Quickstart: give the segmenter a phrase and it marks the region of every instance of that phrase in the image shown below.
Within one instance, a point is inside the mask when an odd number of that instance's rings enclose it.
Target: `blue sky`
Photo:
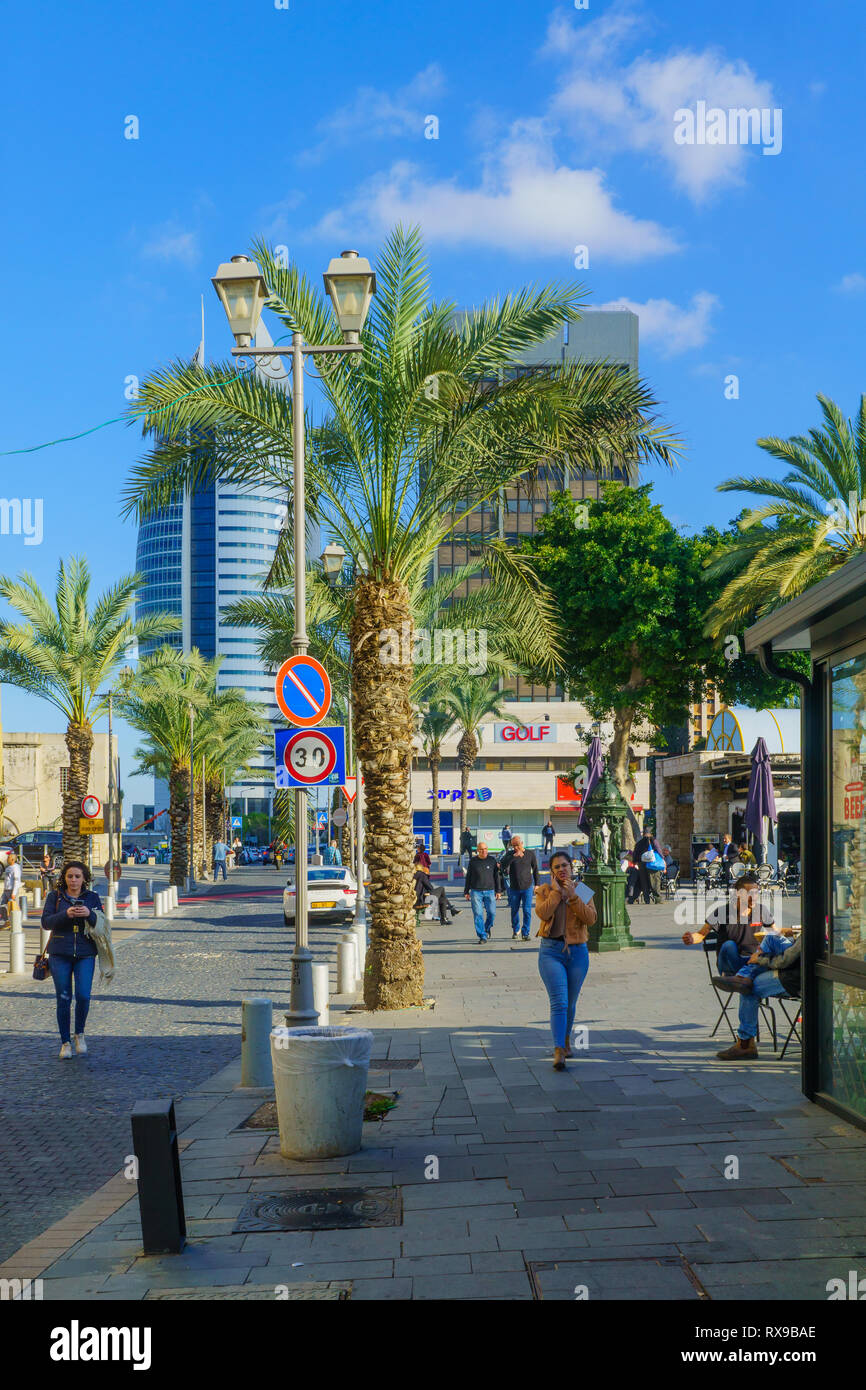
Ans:
[[[344,245],[370,255],[395,220],[420,221],[427,238],[434,295],[469,304],[533,281],[580,278],[597,306],[626,301],[641,318],[641,368],[686,444],[680,471],[656,482],[655,495],[678,525],[726,524],[739,500],[714,490],[730,474],[766,471],[757,436],[801,432],[817,422],[816,391],[828,393],[852,414],[863,386],[862,348],[866,287],[862,92],[863,14],[840,0],[809,7],[779,0],[730,0],[722,7],[666,0],[662,4],[519,0],[342,1],[196,0],[76,6],[50,1],[37,7],[18,6],[4,18],[4,243],[11,270],[4,282],[2,450],[18,449],[76,432],[123,413],[125,379],[197,348],[201,294],[205,293],[207,356],[222,359],[231,344],[209,280],[218,263],[264,233],[317,275]],[[2,496],[44,497],[43,543],[0,535],[0,570],[29,570],[50,586],[59,555],[86,551],[99,589],[134,566],[135,527],[119,520],[118,497],[141,440],[121,423],[71,444],[2,459]],[[701,100],[712,106],[781,109],[782,149],[772,156],[757,146],[675,144],[673,112]],[[50,709],[3,688],[6,728],[59,728]],[[575,246],[589,246],[589,268],[574,270]],[[724,398],[727,375],[739,377],[739,399]],[[147,792],[126,775],[128,804]],[[128,116],[138,117],[138,139],[123,138]],[[425,117],[438,119],[438,139],[425,139]],[[127,774],[134,739],[120,741]]]

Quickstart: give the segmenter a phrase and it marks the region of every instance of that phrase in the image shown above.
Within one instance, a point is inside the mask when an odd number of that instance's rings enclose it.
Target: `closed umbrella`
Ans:
[[[594,788],[601,779],[603,774],[603,761],[600,740],[597,736],[590,741],[587,757],[587,769],[580,814],[578,820],[579,827],[583,822],[588,798]]]
[[[759,737],[751,754],[752,764],[744,822],[747,829],[751,831],[761,846],[760,862],[765,860],[764,845],[764,818],[770,822],[772,837],[772,825],[778,821],[775,802],[770,755],[765,740]]]

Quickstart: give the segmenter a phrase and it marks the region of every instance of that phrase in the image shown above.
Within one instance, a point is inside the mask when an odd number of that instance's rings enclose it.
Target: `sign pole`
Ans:
[[[364,878],[364,849],[362,776],[360,763],[356,761],[356,791],[354,807],[355,811],[355,839],[357,894],[356,901],[356,920],[360,922],[366,922],[366,908]]]
[[[294,535],[294,609],[295,625],[293,652],[300,656],[307,652],[305,573],[306,559],[304,396],[303,334],[295,331],[292,336],[293,495],[292,504]],[[308,947],[307,847],[308,843],[307,793],[298,788],[295,792],[295,862],[296,893],[295,908],[295,943],[292,958],[290,1004],[286,1019],[287,1026],[317,1026],[319,1016],[314,1004],[312,966],[312,957]]]

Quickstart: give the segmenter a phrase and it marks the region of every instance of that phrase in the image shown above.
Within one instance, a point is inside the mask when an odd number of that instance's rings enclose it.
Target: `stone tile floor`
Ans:
[[[373,1016],[354,1011],[343,1020],[374,1029],[373,1057],[421,1065],[371,1072],[371,1088],[399,1091],[398,1104],[384,1120],[365,1125],[364,1148],[348,1158],[309,1162],[283,1160],[275,1134],[238,1128],[270,1093],[240,1089],[237,1061],[181,1101],[178,1108],[189,1245],[180,1256],[142,1257],[135,1189],[116,1176],[82,1215],[80,1225],[44,1237],[0,1266],[0,1276],[42,1274],[46,1298],[137,1299],[253,1287],[318,1286],[327,1298],[350,1283],[352,1299],[510,1300],[591,1298],[669,1300],[827,1299],[827,1280],[866,1275],[866,1134],[807,1102],[799,1090],[799,1049],[778,1062],[765,1042],[758,1062],[725,1065],[714,1058],[727,1039],[708,1036],[717,1014],[700,948],[683,948],[671,905],[637,907],[632,929],[648,949],[593,957],[576,1018],[588,1041],[564,1073],[554,1073],[535,943],[513,943],[501,909],[493,942],[479,949],[467,913],[454,926],[422,925],[428,982],[436,1008]],[[402,1224],[381,1228],[240,1233],[233,1228],[252,1195],[362,1186],[401,1189]]]

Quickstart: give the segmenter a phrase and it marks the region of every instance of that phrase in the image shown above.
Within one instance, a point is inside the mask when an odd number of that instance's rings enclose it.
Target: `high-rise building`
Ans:
[[[550,819],[560,845],[574,842],[581,796],[562,777],[585,755],[591,716],[579,702],[566,699],[561,687],[536,685],[520,677],[500,684],[506,699],[503,719],[487,719],[481,727],[481,744],[468,795],[468,827],[479,839],[484,838],[498,851],[500,831],[505,823],[531,843],[540,844],[542,825]],[[431,577],[448,573],[482,554],[484,541],[497,537],[515,543],[536,533],[539,519],[549,512],[553,494],[567,490],[576,499],[596,499],[600,491],[597,477],[565,468],[541,466],[532,484],[523,481],[475,507],[438,547]],[[518,375],[553,363],[610,362],[635,375],[638,369],[638,317],[629,310],[586,311],[581,319],[522,357],[507,371]],[[458,731],[443,743],[440,771],[440,824],[443,846],[456,849],[460,832],[455,804],[459,799]],[[431,831],[431,786],[428,762],[419,743],[412,773],[413,830],[429,842]],[[635,746],[629,792],[631,808],[638,823],[649,804],[650,784],[645,747]],[[482,573],[469,586],[478,589],[485,583]],[[629,482],[625,469],[613,476]],[[605,747],[610,735],[602,731]]]
[[[144,576],[145,583],[136,596],[136,616],[141,619],[157,612],[168,612],[178,616],[182,616],[182,541],[183,507],[181,502],[174,502],[140,524],[136,550],[136,571]],[[139,656],[147,656],[162,645],[167,644],[180,649],[182,645],[182,633],[178,631],[164,637],[139,644]]]

